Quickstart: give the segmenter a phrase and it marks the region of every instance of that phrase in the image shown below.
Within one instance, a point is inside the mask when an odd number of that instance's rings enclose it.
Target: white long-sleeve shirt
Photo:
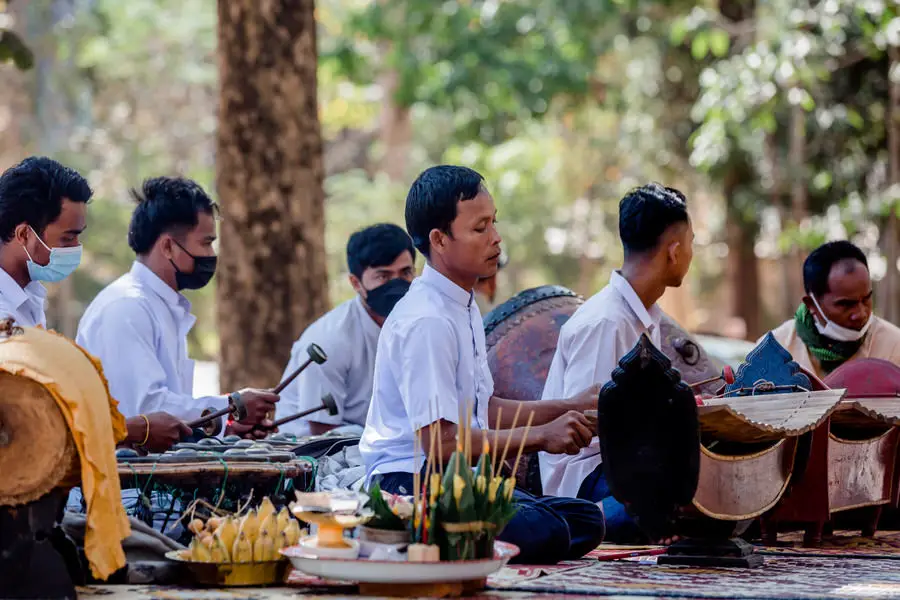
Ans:
[[[164,411],[184,420],[197,418],[205,408],[219,409],[227,406],[227,398],[223,396],[194,398],[192,392],[194,361],[189,359],[187,351],[187,335],[197,319],[190,313],[191,303],[181,294],[170,287],[148,268],[136,261],[130,271],[102,290],[87,308],[79,324],[76,342],[101,361],[112,395],[119,403],[119,410],[126,418],[157,411]]]
[[[311,364],[290,384],[280,393],[280,400],[276,406],[276,419],[321,406],[321,397],[329,392],[334,397],[339,413],[331,417],[324,410],[281,426],[280,431],[302,435],[309,434],[309,421],[333,425],[355,424],[364,427],[371,399],[374,367],[380,327],[367,312],[358,295],[328,312],[308,327],[294,345],[282,379],[288,376],[310,357],[306,351],[310,343],[317,343],[325,352],[328,358],[324,364]]]
[[[4,270],[0,268],[0,318],[14,317],[16,325],[30,327],[40,326],[46,328],[45,304],[47,293],[46,288],[37,281],[32,281],[23,288]]]
[[[643,333],[647,333],[654,345],[661,348],[660,320],[663,313],[655,303],[648,311],[627,280],[617,272],[613,272],[609,284],[583,304],[563,326],[542,395],[542,399],[556,399],[570,397],[596,383],[603,384],[609,381],[618,361],[634,347]],[[598,437],[594,437],[590,445],[575,455],[539,453],[543,492],[548,495],[576,497],[583,481],[601,462]]]

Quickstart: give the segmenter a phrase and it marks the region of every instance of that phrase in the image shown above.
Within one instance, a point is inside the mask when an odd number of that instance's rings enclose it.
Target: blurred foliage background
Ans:
[[[320,0],[316,5],[319,34],[319,115],[325,140],[327,243],[332,303],[350,297],[343,247],[351,231],[379,220],[402,223],[406,189],[420,169],[441,162],[463,163],[483,172],[498,205],[500,226],[510,263],[500,274],[498,300],[531,286],[556,282],[588,296],[601,287],[621,259],[617,228],[617,201],[628,188],[655,179],[687,193],[697,235],[694,265],[686,285],[665,295],[663,307],[689,329],[752,339],[791,315],[803,292],[800,265],[807,251],[827,239],[851,237],[869,253],[877,283],[876,311],[899,322],[897,199],[900,194],[900,17],[896,0],[723,0],[698,2],[633,0]],[[101,287],[128,269],[132,258],[125,237],[130,209],[128,189],[150,175],[186,174],[213,191],[217,100],[216,6],[204,0],[0,0],[0,169],[32,153],[49,154],[83,171],[94,187],[84,267],[52,293],[50,324],[71,335],[83,308]],[[215,359],[218,350],[212,288],[191,295],[199,318],[190,343],[197,358]]]

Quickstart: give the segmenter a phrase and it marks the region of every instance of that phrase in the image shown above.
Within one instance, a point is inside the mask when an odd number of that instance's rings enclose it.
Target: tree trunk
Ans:
[[[26,85],[26,75],[10,63],[0,68],[0,172],[4,171],[23,158],[26,154],[25,147],[24,131],[33,117]],[[12,19],[12,30],[20,36],[24,35],[26,10],[22,2],[14,2],[7,7],[8,14]]]
[[[898,205],[894,202],[882,233],[881,247],[886,257],[887,269],[884,277],[879,286],[878,307],[882,317],[895,324],[900,322],[900,282],[898,278],[897,262],[900,255],[900,243],[897,213]],[[889,106],[887,124],[887,134],[889,157],[889,181],[891,186],[900,186],[900,84],[891,77],[896,69],[900,69],[900,52],[893,46],[889,51],[890,60],[889,65]]]
[[[229,391],[245,386],[273,387],[279,382],[293,343],[306,326],[328,309],[324,224],[322,144],[317,105],[317,62],[315,8],[313,0],[218,0],[218,32],[221,87],[218,126],[216,183],[222,209],[220,258],[217,293],[217,312],[221,349],[220,376],[222,390]]]
[[[797,105],[792,108],[791,121],[790,155],[791,169],[791,219],[798,227],[808,216],[808,195],[807,180],[805,176],[806,164],[806,116],[802,107]],[[797,304],[804,294],[802,274],[803,263],[806,253],[794,242],[788,255],[789,273],[788,283],[791,302]]]
[[[403,181],[407,170],[412,140],[412,121],[409,107],[398,104],[395,97],[399,80],[399,73],[392,68],[381,75],[380,79],[384,92],[384,97],[380,117],[380,137],[383,153],[379,167],[393,181]]]
[[[727,267],[728,271],[729,287],[731,291],[731,315],[742,320],[746,328],[746,339],[756,340],[762,333],[761,329],[759,305],[759,284],[758,263],[755,251],[755,235],[734,208],[733,197],[739,184],[740,174],[734,169],[725,177],[724,188],[727,208],[726,221],[727,244],[729,249]]]

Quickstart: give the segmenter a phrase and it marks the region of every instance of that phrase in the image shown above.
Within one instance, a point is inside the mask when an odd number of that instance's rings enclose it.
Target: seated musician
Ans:
[[[101,361],[112,395],[119,403],[119,410],[127,418],[163,411],[185,420],[196,419],[205,408],[221,409],[230,403],[245,405],[247,416],[226,429],[226,433],[251,435],[255,425],[270,426],[265,414],[274,408],[279,396],[263,390],[244,390],[220,397],[194,398],[192,394],[193,361],[188,358],[187,335],[196,320],[190,311],[191,305],[181,291],[205,287],[217,269],[213,243],[216,238],[215,215],[217,207],[200,186],[193,181],[180,178],[158,177],[144,182],[141,192],[133,191],[137,204],[130,223],[128,243],[138,256],[130,271],[102,290],[89,305],[79,324],[76,342]]]
[[[621,200],[619,207],[619,231],[624,250],[623,268],[612,273],[609,284],[578,308],[562,328],[543,393],[545,399],[563,397],[590,384],[607,384],[619,360],[633,348],[644,333],[661,349],[660,309],[656,304],[667,288],[680,286],[692,260],[693,233],[684,195],[680,191],[649,183],[630,192]],[[540,468],[544,493],[582,498],[602,504],[606,518],[608,539],[620,543],[639,541],[641,534],[621,503],[613,498],[604,477],[598,439],[594,437],[589,446],[576,455],[541,453]]]
[[[413,184],[406,200],[406,225],[416,247],[427,259],[427,265],[385,322],[378,344],[372,399],[360,448],[367,469],[367,483],[377,480],[389,492],[411,496],[413,485],[415,431],[422,430],[423,448],[429,448],[430,435],[440,427],[444,463],[452,455],[460,412],[473,403],[471,446],[479,449],[490,428],[499,429],[499,443],[518,447],[523,438],[523,416],[516,429],[509,428],[519,402],[493,396],[493,380],[486,360],[485,337],[481,316],[472,296],[476,280],[496,272],[501,240],[495,226],[495,205],[479,174],[465,167],[439,166],[424,171]],[[564,498],[537,498],[516,489],[519,511],[499,537],[521,547],[519,561],[526,563],[551,563],[584,555],[601,541],[604,529],[601,510],[590,502]],[[591,431],[582,410],[595,407],[597,387],[570,398],[553,401],[524,403],[523,415],[534,409],[534,419],[524,451],[576,452],[590,441]]]
[[[324,433],[339,426],[352,425],[364,427],[372,394],[372,379],[378,339],[382,325],[396,303],[406,292],[415,275],[415,250],[407,233],[397,225],[384,223],[371,226],[356,232],[349,238],[346,250],[350,284],[356,293],[354,298],[344,302],[311,324],[294,344],[284,377],[290,376],[308,357],[307,350],[311,342],[320,345],[329,358],[325,363],[306,369],[281,392],[276,417],[280,418],[318,407],[323,396],[328,392],[334,397],[339,414],[330,416],[321,411],[281,426],[282,431],[300,435]]]
[[[93,193],[84,177],[54,160],[43,157],[30,157],[5,171],[0,177],[0,289],[0,318],[12,317],[19,326],[46,327],[45,301],[47,293],[41,281],[58,282],[69,276],[80,265],[81,253],[80,236],[86,228],[87,204]],[[166,412],[147,413],[147,420],[134,415],[126,421],[128,436],[124,443],[140,443],[146,439],[145,446],[154,451],[165,450],[191,431],[179,420]]]
[[[819,378],[823,378],[848,360],[859,358],[878,358],[900,365],[900,329],[872,313],[872,298],[873,290],[866,257],[860,248],[847,241],[828,242],[814,251],[804,261],[803,274],[805,294],[793,318],[771,332],[776,340],[789,351],[796,362]]]

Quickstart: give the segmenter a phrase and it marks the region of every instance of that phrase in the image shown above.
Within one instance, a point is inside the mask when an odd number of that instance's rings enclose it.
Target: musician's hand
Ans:
[[[239,422],[245,425],[251,425],[262,424],[269,414],[275,410],[275,403],[279,401],[279,396],[267,390],[255,389],[245,389],[238,392],[247,412],[247,416]]]
[[[573,411],[583,412],[586,410],[597,410],[599,393],[602,387],[600,384],[594,384],[570,398],[567,403]]]
[[[237,422],[231,423],[226,426],[225,435],[237,435],[246,439],[262,439],[273,433],[277,433],[278,429],[272,426],[272,421],[268,419],[264,419],[259,425],[252,425],[241,422]]]
[[[589,445],[594,435],[590,427],[590,421],[582,412],[574,411],[569,411],[553,421],[537,428],[542,442],[543,450],[552,454],[577,454],[583,448]]]
[[[169,413],[161,412],[154,412],[146,415],[149,426],[149,437],[143,447],[152,452],[163,452],[169,449],[184,437],[191,435],[192,431],[184,422]],[[142,436],[136,440],[129,440],[138,445],[145,437],[147,423],[141,417],[135,417],[145,426],[141,430]]]

